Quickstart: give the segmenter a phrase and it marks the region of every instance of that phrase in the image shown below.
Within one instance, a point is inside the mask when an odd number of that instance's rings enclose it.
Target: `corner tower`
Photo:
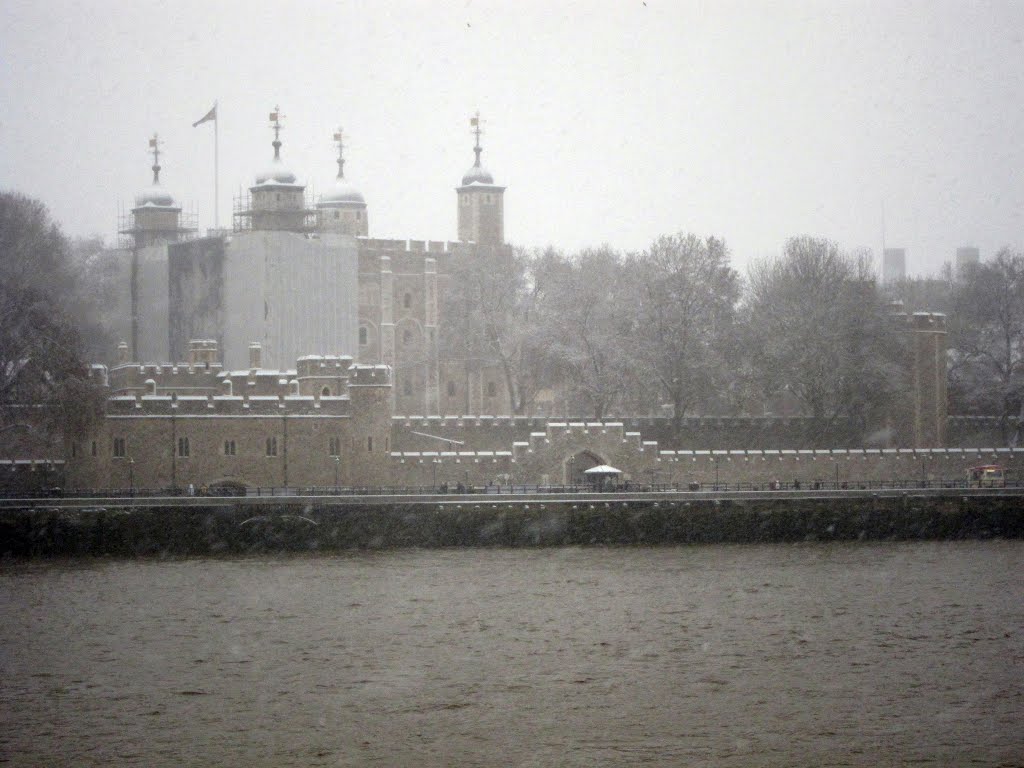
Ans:
[[[307,220],[313,213],[305,207],[304,185],[296,183],[296,175],[283,164],[280,154],[281,142],[279,136],[282,129],[280,108],[276,107],[268,116],[274,133],[274,156],[270,166],[256,175],[255,184],[249,189],[250,197],[246,205],[236,206],[241,210],[236,210],[236,229],[271,230],[302,232],[308,229]]]
[[[481,164],[482,147],[479,140],[482,132],[479,112],[470,119],[471,131],[475,137],[475,163],[463,176],[461,185],[456,188],[457,200],[458,239],[464,242],[473,242],[479,245],[497,246],[504,243],[504,221],[503,198],[505,188],[494,184],[493,176]]]
[[[161,186],[159,177],[161,169],[159,161],[161,143],[157,133],[149,141],[149,147],[153,155],[153,183],[138,193],[126,226],[119,227],[120,233],[131,236],[133,245],[136,249],[159,244],[177,241],[192,230],[181,227],[181,206],[176,203],[172,195]]]
[[[368,236],[368,226],[367,205],[361,192],[344,178],[344,136],[340,127],[333,137],[338,149],[338,173],[334,183],[322,196],[317,206],[317,227],[320,232],[335,232],[355,236]]]

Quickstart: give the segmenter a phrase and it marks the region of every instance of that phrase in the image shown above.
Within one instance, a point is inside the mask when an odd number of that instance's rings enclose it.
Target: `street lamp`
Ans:
[[[134,496],[134,459],[129,456],[128,463],[130,483],[130,496]]]
[[[335,488],[335,494],[339,493],[338,492],[339,482],[340,460],[340,456],[335,455],[334,458],[335,466],[334,470]]]
[[[433,482],[433,486],[436,490],[437,484],[437,477],[436,479],[437,471],[437,466],[441,460],[437,458],[432,460]]]

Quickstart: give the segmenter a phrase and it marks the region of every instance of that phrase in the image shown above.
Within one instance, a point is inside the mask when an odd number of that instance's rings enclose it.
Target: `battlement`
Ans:
[[[910,327],[915,331],[946,332],[946,315],[941,313],[915,312],[910,318]]]
[[[332,355],[306,355],[297,359],[296,373],[300,377],[346,375],[352,364],[353,360],[352,356],[342,355],[338,356]]]
[[[444,254],[451,253],[456,245],[454,242],[405,239],[375,238],[361,236],[357,238],[360,247],[372,250],[419,254]]]
[[[351,403],[348,397],[321,397],[290,395],[267,396],[263,395],[242,396],[234,395],[137,395],[116,395],[107,400],[107,418],[175,417],[276,417],[311,416],[315,417],[348,416],[351,412]]]
[[[384,364],[368,365],[356,364],[349,369],[349,387],[362,386],[391,387],[392,372],[390,367]]]

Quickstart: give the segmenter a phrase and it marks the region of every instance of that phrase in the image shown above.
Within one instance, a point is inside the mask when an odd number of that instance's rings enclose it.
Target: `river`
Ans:
[[[866,543],[639,548],[456,549],[228,559],[4,561],[0,566],[0,759],[12,765],[463,766],[747,766],[1024,765],[1024,542]]]

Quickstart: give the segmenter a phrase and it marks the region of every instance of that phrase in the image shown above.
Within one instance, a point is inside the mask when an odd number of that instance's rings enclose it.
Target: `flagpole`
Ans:
[[[215,113],[215,184],[215,229],[219,231],[219,119],[218,104],[215,99],[214,109]]]

